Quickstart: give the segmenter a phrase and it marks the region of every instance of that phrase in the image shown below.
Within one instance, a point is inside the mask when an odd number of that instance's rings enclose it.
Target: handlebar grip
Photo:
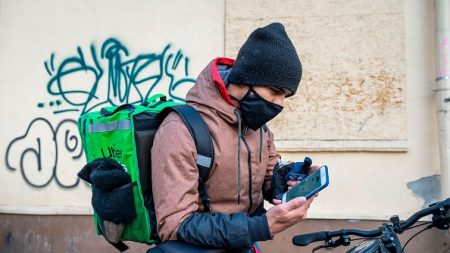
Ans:
[[[299,246],[305,246],[313,242],[320,241],[324,241],[328,239],[328,233],[324,231],[322,231],[320,232],[312,233],[294,236],[292,240],[294,245]]]

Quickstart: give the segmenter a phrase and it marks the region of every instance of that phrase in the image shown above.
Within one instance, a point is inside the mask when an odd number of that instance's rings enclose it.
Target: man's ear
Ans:
[[[227,88],[227,90],[231,96],[235,97],[238,100],[244,96],[247,90],[246,87],[248,87],[248,86],[240,84],[238,84],[230,83]]]

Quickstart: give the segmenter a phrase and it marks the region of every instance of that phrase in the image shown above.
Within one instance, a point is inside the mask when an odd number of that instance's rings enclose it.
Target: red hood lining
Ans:
[[[235,106],[234,105],[228,92],[218,71],[217,66],[218,65],[226,65],[233,66],[235,62],[235,60],[228,58],[219,57],[214,59],[212,65],[212,77],[213,81],[217,86],[219,90],[221,95],[227,103],[233,106]]]

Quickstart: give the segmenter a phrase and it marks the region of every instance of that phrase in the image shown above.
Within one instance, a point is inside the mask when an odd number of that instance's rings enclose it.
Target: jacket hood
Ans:
[[[193,104],[200,104],[215,112],[226,121],[230,123],[237,124],[237,117],[235,113],[236,109],[232,102],[221,76],[218,71],[218,66],[222,65],[233,66],[235,61],[233,59],[225,58],[216,58],[209,63],[201,72],[196,80],[196,84],[190,89],[186,96],[186,102]]]

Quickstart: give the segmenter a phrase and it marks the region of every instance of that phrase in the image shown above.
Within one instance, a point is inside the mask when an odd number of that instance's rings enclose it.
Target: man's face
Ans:
[[[283,107],[284,107],[284,101],[286,97],[286,96],[290,95],[290,92],[279,88],[271,87],[253,86],[253,90],[261,97],[267,101],[274,103]]]

